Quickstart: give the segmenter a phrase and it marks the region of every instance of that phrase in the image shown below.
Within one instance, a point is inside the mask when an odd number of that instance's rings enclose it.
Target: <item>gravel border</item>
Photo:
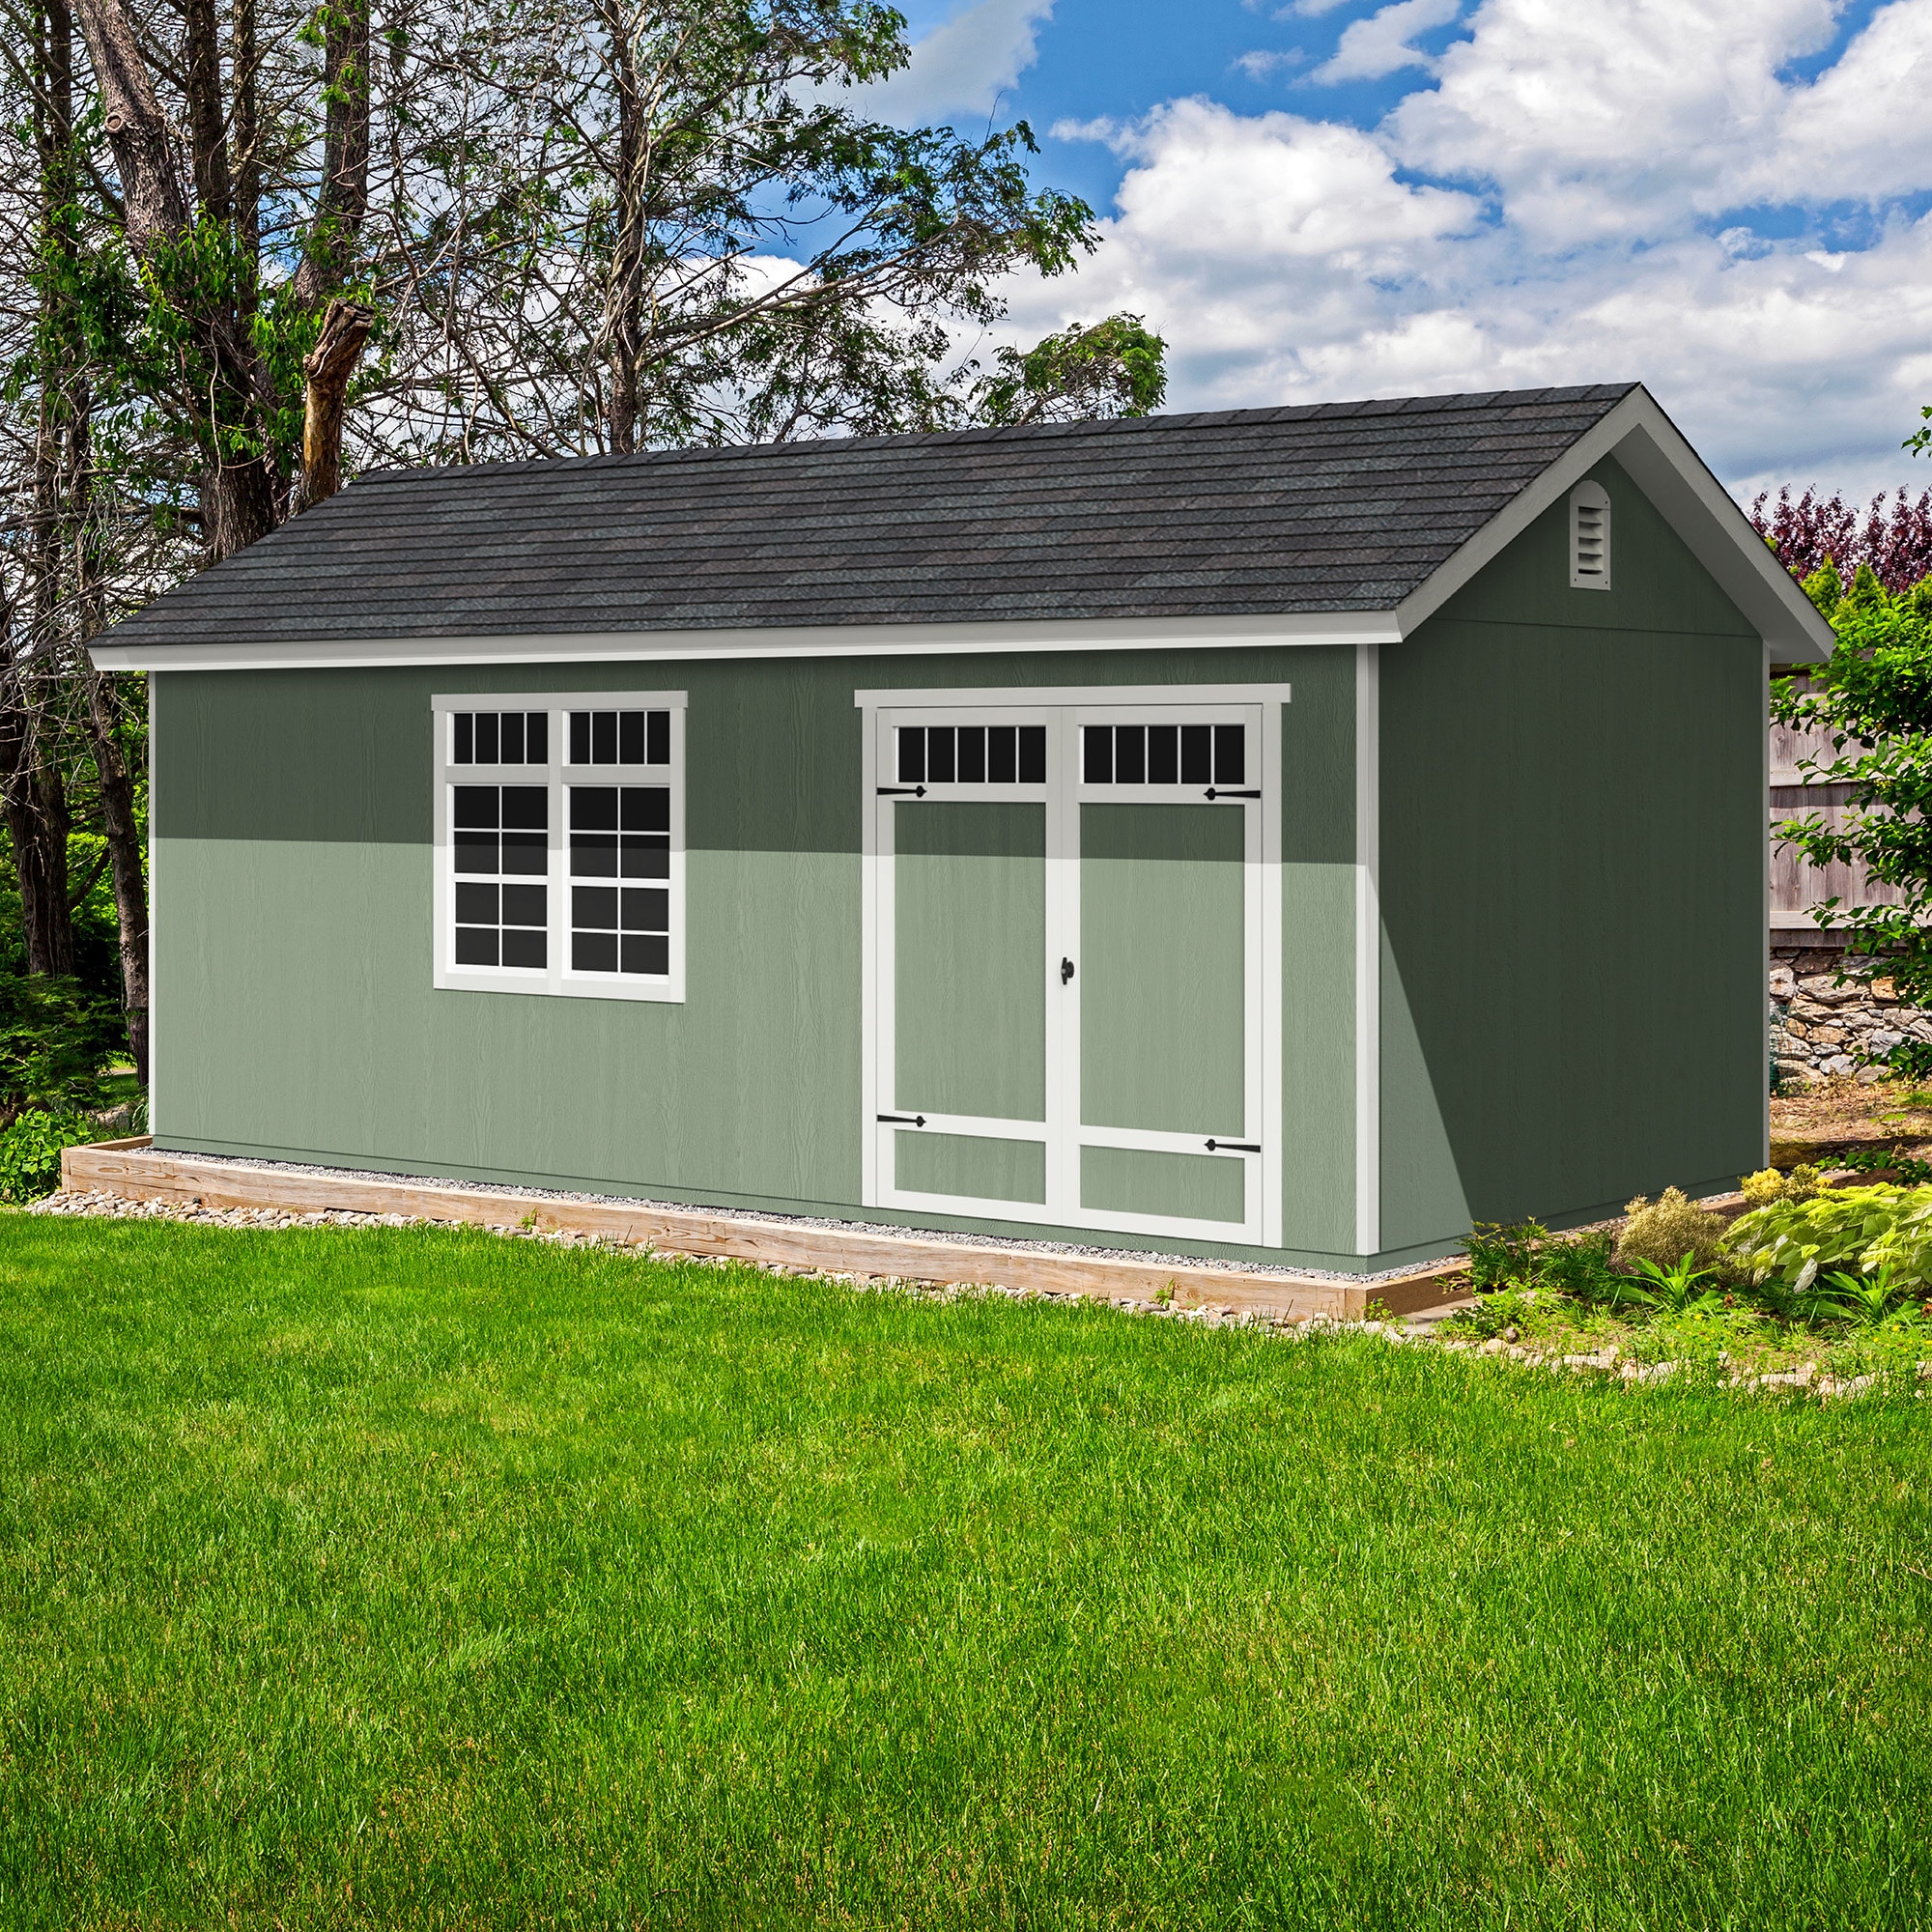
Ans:
[[[763,1224],[952,1242],[958,1245],[994,1246],[1031,1252],[1096,1258],[1153,1265],[1184,1266],[1279,1280],[1358,1285],[1400,1281],[1440,1266],[1447,1257],[1377,1272],[1351,1272],[1038,1239],[780,1212],[734,1207],[710,1207],[638,1197],[543,1188],[375,1170],[354,1169],[236,1155],[193,1153],[179,1158],[219,1162],[232,1167],[336,1179],[434,1186],[463,1193],[508,1195],[526,1199],[672,1212],[713,1212]]]

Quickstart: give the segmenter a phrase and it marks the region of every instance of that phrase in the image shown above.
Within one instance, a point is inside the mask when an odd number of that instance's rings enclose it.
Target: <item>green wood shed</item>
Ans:
[[[157,1148],[1356,1271],[1444,1254],[1475,1218],[1579,1222],[1667,1182],[1719,1188],[1766,1155],[1766,663],[1821,657],[1828,630],[1646,390],[1616,385],[374,474],[110,630],[96,662],[151,675],[155,1143]]]

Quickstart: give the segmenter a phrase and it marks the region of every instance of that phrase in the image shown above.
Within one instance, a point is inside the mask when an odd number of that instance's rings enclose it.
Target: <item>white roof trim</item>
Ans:
[[[1738,506],[1646,389],[1638,385],[1398,606],[1397,620],[1406,636],[1467,582],[1607,455],[1616,459],[1760,635],[1776,662],[1821,662],[1831,655],[1834,634]]]
[[[1148,650],[1165,647],[1310,646],[1399,641],[1401,634],[1393,611],[1372,611],[1206,618],[903,624],[506,635],[321,642],[293,647],[261,640],[184,645],[115,646],[111,633],[89,648],[96,666],[104,670],[185,670],[395,668],[509,663],[694,662],[759,658],[986,655],[1030,651]]]
[[[760,627],[339,640],[290,646],[260,639],[184,645],[116,646],[110,633],[88,648],[97,667],[110,671],[395,668],[511,663],[696,662],[762,658],[989,655],[1037,650],[1092,651],[1270,644],[1299,646],[1396,643],[1426,620],[1607,455],[1619,462],[1761,636],[1775,662],[1817,662],[1830,657],[1834,635],[1736,504],[1645,388],[1629,393],[1392,611],[1231,617]]]

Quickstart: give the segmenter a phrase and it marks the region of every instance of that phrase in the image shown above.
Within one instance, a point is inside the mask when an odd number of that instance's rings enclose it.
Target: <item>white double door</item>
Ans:
[[[871,1204],[1015,1222],[1261,1243],[1269,1220],[1265,996],[1264,829],[1274,802],[1265,706],[1255,702],[1030,704],[1018,698],[937,706],[881,706],[873,722],[869,1182]]]

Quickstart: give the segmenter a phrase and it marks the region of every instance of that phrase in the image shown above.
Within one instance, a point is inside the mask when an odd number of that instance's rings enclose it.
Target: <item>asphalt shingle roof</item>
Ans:
[[[1352,403],[1078,424],[372,473],[236,556],[197,576],[115,627],[106,641],[119,645],[253,643],[766,626],[1242,615],[1388,610],[1420,583],[1635,385],[1620,384]]]

